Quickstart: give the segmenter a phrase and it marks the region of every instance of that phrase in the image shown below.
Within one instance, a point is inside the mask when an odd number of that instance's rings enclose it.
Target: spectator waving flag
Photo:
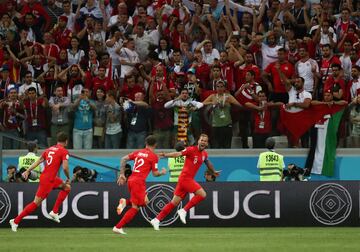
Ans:
[[[312,138],[310,150],[306,162],[306,167],[311,168],[311,172],[315,174],[319,174],[331,177],[334,175],[335,166],[336,150],[338,142],[337,141],[337,134],[339,127],[344,111],[344,109],[342,109],[331,115],[325,115],[315,126],[314,136]]]

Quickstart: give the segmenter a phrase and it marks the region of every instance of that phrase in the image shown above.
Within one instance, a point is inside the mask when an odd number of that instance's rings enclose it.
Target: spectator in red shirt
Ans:
[[[139,92],[145,94],[145,92],[144,88],[136,84],[135,75],[132,74],[125,77],[124,82],[124,84],[121,91],[120,92],[120,97],[125,97],[131,100],[135,100],[135,94]]]
[[[260,91],[257,93],[258,101],[254,103],[248,102],[244,105],[253,111],[252,122],[252,130],[253,148],[265,148],[265,141],[271,134],[272,129],[271,114],[271,109],[277,106],[284,104],[280,102],[275,103],[267,101],[266,93],[264,91]]]
[[[294,65],[297,61],[299,61],[301,57],[300,57],[299,53],[296,39],[290,39],[288,45],[288,50],[287,59],[290,63]]]
[[[328,90],[332,92],[334,100],[336,101],[341,100],[346,100],[347,96],[345,92],[345,82],[340,72],[342,70],[341,65],[335,63],[331,65],[332,73],[332,75],[328,77],[325,83],[324,84],[324,92]]]
[[[196,77],[199,79],[201,84],[204,85],[210,82],[210,66],[203,61],[203,57],[201,51],[197,50],[196,52],[195,50],[194,56],[195,58],[191,68],[194,68],[196,73]]]
[[[54,37],[57,44],[61,49],[66,49],[70,47],[70,45],[72,34],[71,29],[70,31],[67,27],[68,17],[64,16],[60,16],[57,24],[51,32],[52,32],[53,36]]]
[[[1,100],[0,104],[0,108],[2,112],[0,127],[1,131],[16,137],[19,137],[19,134],[23,119],[25,118],[23,106],[18,99],[17,92],[15,85],[9,86],[7,91],[8,95],[6,98]],[[3,149],[19,149],[19,142],[5,137],[3,141]]]
[[[171,149],[171,144],[173,137],[173,118],[172,111],[164,107],[164,104],[168,101],[172,99],[167,92],[163,91],[159,91],[153,99],[150,99],[150,102],[153,114],[153,127],[154,131],[153,132],[154,136],[158,139],[157,147],[160,149]]]
[[[23,7],[21,11],[21,14],[24,15],[28,13],[32,13],[34,15],[35,19],[35,24],[42,24],[40,25],[44,28],[42,30],[46,31],[49,30],[51,23],[51,18],[43,7],[41,3],[36,0],[28,0]]]
[[[292,79],[295,75],[295,71],[294,67],[291,63],[286,60],[286,51],[283,47],[278,50],[278,60],[274,62],[269,64],[265,69],[263,73],[263,79],[267,86],[268,90],[270,93],[270,100],[275,102],[279,102],[288,103],[288,94],[286,90],[285,85],[281,79],[280,70],[288,79]]]
[[[94,99],[96,95],[97,89],[102,88],[106,93],[110,90],[114,90],[115,88],[114,83],[112,79],[106,76],[106,68],[103,66],[99,66],[97,75],[92,81],[92,85],[89,87],[88,87],[91,91],[92,89],[92,95]]]
[[[28,99],[24,100],[24,105],[27,117],[26,118],[27,125],[26,132],[26,139],[30,141],[38,140],[38,143],[43,146],[47,146],[47,140],[46,125],[47,127],[46,109],[48,106],[48,102],[46,98],[38,98],[36,88],[30,87],[28,90]]]
[[[167,80],[166,76],[164,73],[162,65],[160,65],[156,67],[156,74],[155,76],[151,78],[149,92],[149,96],[157,97],[156,93],[159,91],[163,91],[168,92],[171,97],[174,97],[176,93],[176,91],[174,87],[174,83],[170,80],[171,81]]]
[[[247,51],[244,58],[244,64],[243,64],[237,68],[236,69],[236,90],[240,88],[242,84],[246,82],[246,73],[251,70],[254,71],[255,75],[255,80],[257,83],[261,83],[261,79],[260,68],[256,65],[254,63],[254,57],[252,53],[253,52]]]

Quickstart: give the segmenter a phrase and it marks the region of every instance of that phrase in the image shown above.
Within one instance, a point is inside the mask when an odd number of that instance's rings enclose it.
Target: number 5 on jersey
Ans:
[[[53,154],[55,154],[55,152],[54,151],[50,151],[47,156],[46,162],[49,166],[52,162],[53,160]]]

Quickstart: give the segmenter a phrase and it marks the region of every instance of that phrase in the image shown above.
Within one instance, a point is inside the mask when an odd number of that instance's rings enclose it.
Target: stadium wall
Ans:
[[[258,155],[262,150],[257,150],[231,149],[229,150],[209,150],[209,155],[210,159],[214,164],[217,169],[222,170],[221,176],[218,179],[219,182],[232,181],[259,181],[259,176],[256,168]],[[319,181],[334,180],[360,180],[360,170],[355,165],[360,163],[359,149],[338,149],[336,161],[335,176],[332,178],[313,174],[311,180]],[[70,150],[70,153],[80,157],[98,162],[118,169],[120,162],[120,158],[124,155],[128,154],[130,150],[111,151],[107,150],[98,150],[78,151]],[[112,182],[116,180],[116,172],[114,171],[73,158],[70,158],[70,171],[77,165],[97,170],[99,173],[97,180],[99,182]],[[307,149],[279,149],[279,153],[284,155],[285,164],[294,163],[301,167],[305,164],[307,153]],[[9,164],[18,165],[18,156],[26,153],[23,151],[3,151],[4,158],[2,163],[3,175],[4,179],[6,175],[6,168]],[[156,178],[150,175],[147,181],[154,182],[167,182],[170,176],[168,175]],[[205,181],[203,176],[205,169],[204,164],[195,178],[199,181]],[[167,159],[161,159],[158,167],[167,167]]]
[[[359,211],[360,181],[333,181],[331,182],[291,182],[287,183],[275,182],[249,182],[203,183],[202,185],[207,192],[207,199],[189,211],[187,226],[200,227],[263,227],[290,226],[360,226]],[[49,196],[35,212],[23,220],[20,227],[111,227],[121,218],[116,215],[116,207],[119,198],[129,196],[125,185],[120,187],[113,183],[84,183],[80,184],[73,184],[71,193],[64,202],[60,213],[61,221],[60,225],[50,220],[48,214],[51,210],[57,195],[57,191],[51,192]],[[37,184],[0,183],[0,227],[9,228],[8,221],[19,213],[26,204],[32,201],[37,188]],[[148,195],[150,202],[148,206],[142,209],[130,225],[138,227],[149,226],[146,220],[152,219],[172,197],[175,184],[171,183],[148,183]],[[162,222],[162,226],[183,226],[178,217],[175,210]],[[188,196],[183,203],[189,200]]]

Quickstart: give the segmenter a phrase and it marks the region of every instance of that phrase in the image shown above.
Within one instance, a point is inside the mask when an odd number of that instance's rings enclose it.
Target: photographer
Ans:
[[[71,182],[77,182],[81,183],[88,182],[96,182],[97,174],[98,174],[96,170],[83,167],[79,166],[75,166],[73,170],[73,176]]]
[[[285,181],[308,181],[304,177],[307,172],[307,169],[304,169],[299,167],[292,163],[290,165],[289,163],[287,167],[288,169],[283,171],[283,176],[282,180]]]
[[[207,169],[204,174],[205,181],[208,182],[214,182],[216,181],[216,177],[215,175],[211,170]]]
[[[7,176],[6,181],[9,182],[16,182],[15,177],[15,175],[17,171],[16,170],[16,166],[12,165],[9,165],[7,168]]]

